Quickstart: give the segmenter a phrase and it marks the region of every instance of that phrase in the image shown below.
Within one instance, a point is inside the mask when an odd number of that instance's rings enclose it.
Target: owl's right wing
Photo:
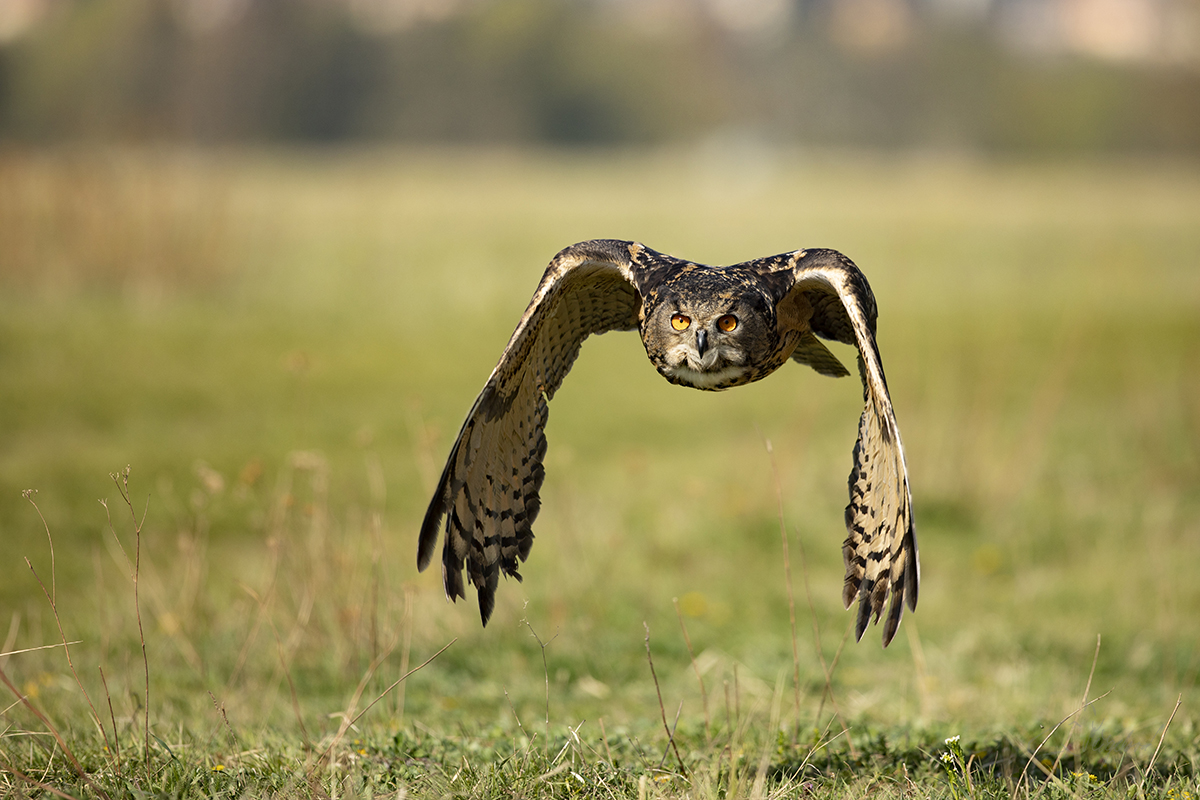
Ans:
[[[849,477],[850,501],[845,510],[847,534],[843,549],[846,572],[842,599],[847,609],[857,597],[856,637],[860,639],[872,615],[877,623],[890,593],[883,633],[883,645],[890,643],[898,627],[905,603],[914,611],[918,600],[919,562],[905,456],[875,336],[877,310],[874,296],[863,273],[847,258],[836,251],[812,249],[788,254],[785,260],[794,280],[784,302],[798,303],[802,316],[807,315],[807,336],[823,351],[824,347],[811,334],[856,346],[865,404],[853,453],[854,464]],[[824,372],[817,363],[820,354],[815,346],[808,360],[799,359]],[[820,364],[831,368],[826,374],[838,374],[830,364]]]
[[[485,626],[491,614],[500,571],[519,580],[518,564],[528,556],[533,538],[531,527],[539,511],[548,405],[576,357],[585,338],[591,334],[637,328],[641,302],[637,282],[640,272],[636,261],[646,249],[635,243],[615,240],[594,240],[567,247],[551,261],[528,307],[466,419],[453,446],[422,524],[418,549],[418,568],[423,571],[430,563],[443,517],[445,534],[442,556],[443,582],[448,599],[465,598],[464,567],[477,591],[481,618]]]

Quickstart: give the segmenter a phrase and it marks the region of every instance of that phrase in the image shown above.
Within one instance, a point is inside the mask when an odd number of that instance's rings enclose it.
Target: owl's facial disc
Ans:
[[[737,327],[737,317],[732,314],[691,313],[680,311],[671,316],[672,341],[665,350],[665,363],[660,368],[664,375],[674,382],[700,389],[721,389],[740,382],[746,370],[743,351],[728,337]]]

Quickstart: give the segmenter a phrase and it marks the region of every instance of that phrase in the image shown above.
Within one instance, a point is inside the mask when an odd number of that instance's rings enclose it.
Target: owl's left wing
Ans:
[[[442,558],[444,587],[449,599],[466,598],[463,577],[464,566],[477,592],[482,622],[486,624],[492,612],[500,571],[519,580],[518,565],[529,554],[533,537],[531,526],[539,511],[548,404],[576,358],[583,340],[590,334],[637,328],[641,302],[636,281],[642,273],[635,261],[649,250],[634,243],[615,240],[598,240],[578,243],[561,251],[549,264],[531,301],[465,421],[452,449],[420,529],[417,567],[423,571],[431,561],[443,517],[445,534]]]
[[[807,327],[818,336],[857,346],[865,400],[849,481],[850,501],[845,510],[847,537],[842,548],[846,570],[842,602],[848,609],[857,596],[856,637],[860,639],[872,617],[878,623],[889,594],[891,598],[883,629],[883,643],[886,647],[896,633],[905,603],[914,611],[918,600],[919,562],[905,456],[875,336],[877,312],[874,295],[863,273],[847,258],[834,250],[814,249],[787,254],[774,270],[791,272],[793,283],[779,305],[802,318],[808,316]]]

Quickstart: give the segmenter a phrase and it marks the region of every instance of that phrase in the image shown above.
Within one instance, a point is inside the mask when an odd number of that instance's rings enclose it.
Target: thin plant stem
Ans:
[[[524,728],[514,704],[513,704],[506,688],[503,689],[506,700],[510,706],[510,710],[521,733],[532,741],[532,739]]]
[[[46,533],[49,544],[51,564],[51,589],[50,594],[52,606],[56,600],[56,575],[55,554],[52,536],[47,522],[36,502],[33,498],[37,493],[38,489],[27,489],[22,491],[22,495],[34,508],[42,522]]]
[[[355,724],[383,698],[409,677],[425,667],[444,652],[458,640],[454,638],[419,665],[404,673],[351,719],[344,719],[334,739],[321,755],[322,759],[328,756],[339,742],[346,730]]]
[[[272,631],[275,641],[281,669],[288,685],[292,708],[301,733],[306,750],[311,751],[314,747],[304,722],[295,685],[288,666],[286,649],[283,641],[273,620],[268,619],[268,624]]]
[[[557,633],[549,640],[543,643],[539,636],[530,623],[527,618],[522,620],[528,628],[531,634],[540,647],[543,662],[545,686],[545,719],[546,741],[548,746],[550,737],[549,683],[548,672],[548,665],[546,655],[546,649],[551,642],[557,637]]]
[[[213,693],[209,690],[208,694],[213,704],[214,708],[217,712],[230,739],[234,744],[238,744],[238,738],[230,723],[223,703],[219,702]]]
[[[321,758],[325,758],[340,741],[358,718],[358,716],[353,716],[364,691],[378,668],[391,654],[395,650],[396,642],[393,641],[384,652],[377,655],[368,666],[356,687],[346,710],[339,715],[342,720],[332,742],[323,752]],[[385,693],[376,698],[376,702],[385,695]]]
[[[755,774],[750,796],[754,800],[763,800],[770,757],[775,745],[773,738],[775,732],[779,730],[783,690],[783,676],[781,671],[777,680],[770,711],[769,723],[767,729],[769,735],[765,737],[762,750]]]
[[[606,731],[603,717],[599,717],[599,726],[601,730],[602,740],[605,750],[606,758],[610,766],[613,762]]]
[[[99,672],[105,692],[107,702],[110,714],[110,719],[112,726],[115,746],[114,751],[114,762],[118,776],[121,775],[120,748],[119,734],[115,720],[115,715],[109,690],[105,674],[102,667],[98,667]]]
[[[689,772],[679,752],[671,729],[667,722],[661,691],[653,663],[650,646],[650,632],[648,624],[644,622],[645,634],[645,646],[650,669],[656,692],[664,729],[667,734],[669,742],[684,775],[688,776]]]
[[[1027,781],[1027,774],[1029,767],[1036,763],[1048,777],[1057,782],[1057,776],[1040,762],[1035,761],[1037,754],[1046,743],[1061,726],[1091,705],[1106,697],[1113,690],[1109,691],[1088,702],[1069,714],[1057,723],[1033,751],[1020,775],[1020,781]],[[1015,800],[1017,789],[1020,782],[1014,788],[1013,797]]]
[[[679,705],[673,721],[671,725],[669,734],[672,741],[674,733],[677,728],[678,723],[682,710],[683,701],[680,701]],[[667,756],[670,751],[670,747],[664,749],[663,754],[659,761],[658,768],[661,770],[666,761]]]
[[[1086,706],[1099,655],[1101,643],[1101,635],[1098,633],[1096,646],[1091,667],[1080,706],[1081,711]],[[1067,748],[1077,728],[1082,715],[1078,715],[1072,722],[1072,725],[1057,754],[1051,770],[1056,771]]]
[[[110,477],[114,482],[131,515],[135,537],[135,553],[133,579],[135,608],[145,679],[144,731],[144,760],[147,784],[151,781],[150,764],[150,743],[149,724],[150,702],[150,675],[146,643],[141,612],[139,588],[140,580],[140,536],[148,511],[149,497],[140,522],[138,519],[131,498],[129,486],[130,466],[119,473],[111,473]]]
[[[1138,793],[1140,797],[1144,795],[1144,785],[1152,770],[1155,762],[1164,742],[1167,732],[1178,710],[1182,703],[1182,694],[1180,694],[1169,718],[1163,729],[1156,747],[1138,786]]]
[[[0,652],[0,658],[6,658],[10,656],[15,655],[43,650],[58,648],[67,645],[81,644],[83,640],[74,640],[67,643],[58,643],[4,652]]]

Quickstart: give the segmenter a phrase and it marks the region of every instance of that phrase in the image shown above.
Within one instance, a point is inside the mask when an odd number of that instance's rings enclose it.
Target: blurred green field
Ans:
[[[949,735],[1035,744],[1080,704],[1101,636],[1089,699],[1110,692],[1077,717],[1112,776],[1137,777],[1181,695],[1160,766],[1195,793],[1200,736],[1200,164],[1154,161],[1038,163],[820,152],[535,152],[434,150],[353,151],[4,151],[0,166],[0,654],[63,641],[41,582],[54,598],[78,681],[60,648],[0,657],[5,675],[103,773],[137,775],[146,681],[130,577],[135,525],[110,474],[125,469],[141,532],[138,588],[150,680],[150,723],[157,778],[141,790],[217,794],[424,790],[470,796],[519,791],[487,781],[490,754],[548,738],[568,752],[585,785],[600,762],[622,760],[654,772],[668,743],[646,657],[646,626],[665,712],[708,765],[747,742],[750,782],[760,753],[781,775],[820,731],[851,730],[821,751],[859,759],[876,735],[924,751]],[[550,259],[563,245],[594,237],[631,238],[679,256],[720,264],[807,246],[836,247],[866,271],[880,303],[879,340],[908,454],[923,567],[920,606],[885,652],[876,627],[840,651],[827,701],[821,658],[832,661],[851,620],[840,607],[842,512],[862,389],[796,367],[728,394],[689,393],[657,377],[633,333],[591,339],[552,406],[543,505],[523,583],[505,582],[486,631],[473,604],[446,604],[436,572],[415,572],[416,528],[452,438]],[[94,795],[56,752],[46,724],[6,689],[1,747],[7,766]],[[357,710],[452,639],[455,644],[373,707],[322,761],[362,680]],[[633,781],[602,786],[607,794],[735,792],[735,786]],[[800,684],[795,686],[776,476],[789,537]],[[561,772],[524,792],[591,793]],[[1085,772],[1093,766],[1079,732],[1068,752]],[[122,757],[105,750],[86,693]],[[683,619],[708,699],[704,700],[680,626]],[[5,791],[37,792],[10,776]]]

